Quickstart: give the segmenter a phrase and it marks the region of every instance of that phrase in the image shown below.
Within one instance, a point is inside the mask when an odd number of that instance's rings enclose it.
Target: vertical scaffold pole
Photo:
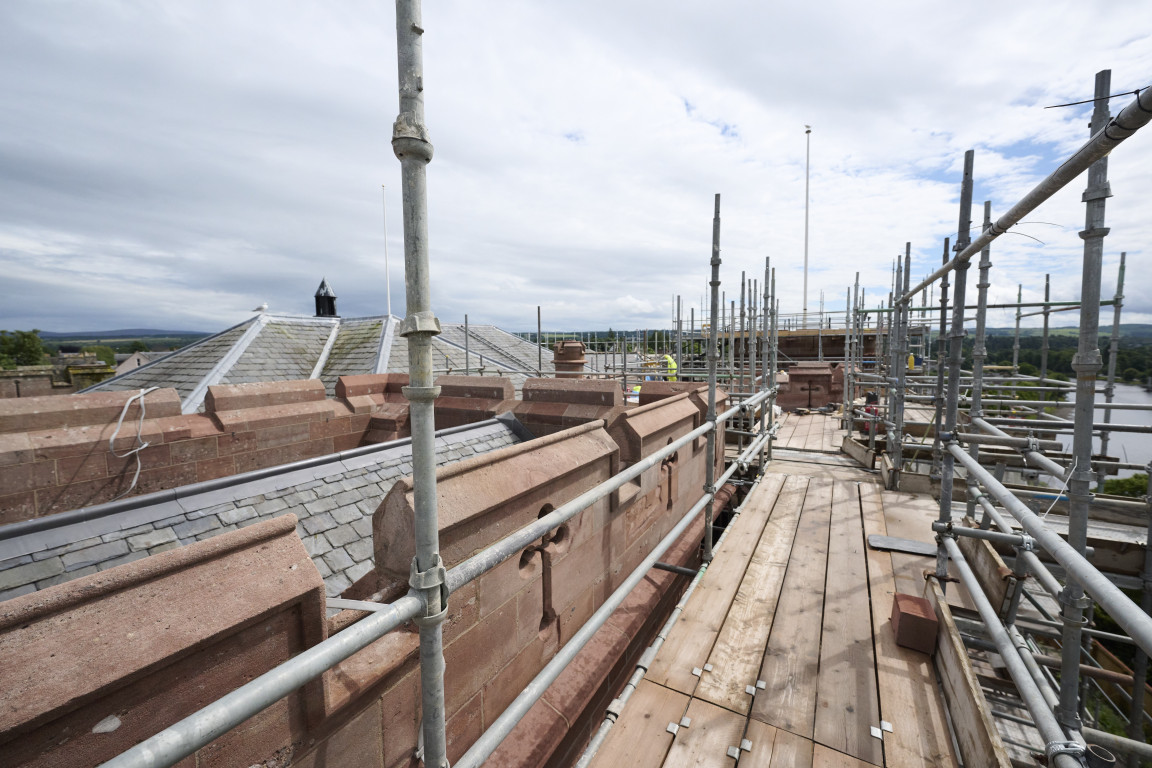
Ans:
[[[538,304],[537,309],[537,330],[536,339],[538,350],[538,359],[537,376],[542,378],[542,355],[543,349],[541,335],[541,308]]]
[[[1084,241],[1078,348],[1071,364],[1076,375],[1076,398],[1074,410],[1073,462],[1068,485],[1069,507],[1068,542],[1083,556],[1087,545],[1087,522],[1092,500],[1091,481],[1092,429],[1096,379],[1103,362],[1098,348],[1099,312],[1103,239],[1109,231],[1105,224],[1105,199],[1111,196],[1107,175],[1107,155],[1089,166],[1087,187],[1083,195],[1086,207],[1086,225],[1080,236]],[[1082,728],[1079,710],[1079,653],[1085,609],[1089,604],[1082,587],[1070,578],[1060,596],[1063,622],[1060,685],[1060,702],[1056,710],[1057,719],[1066,729],[1078,731]],[[1103,129],[1111,118],[1106,97],[1110,87],[1110,69],[1096,74],[1095,93],[1096,100],[1090,127],[1091,136]]]
[[[1126,252],[1122,252],[1120,256],[1120,262],[1114,299],[1113,312],[1113,321],[1109,345],[1109,357],[1105,390],[1106,403],[1112,403],[1115,389],[1115,376],[1119,343],[1121,314],[1123,299],[1123,288],[1125,273]],[[1101,434],[1101,455],[1107,456],[1109,443],[1109,432],[1106,428]],[[1097,492],[1103,492],[1106,476],[1105,469],[1101,467],[1097,473]],[[1104,409],[1103,420],[1105,424],[1111,422],[1112,408]]]
[[[900,305],[893,303],[890,291],[889,308],[891,315],[889,322],[889,333],[892,337],[889,344],[886,360],[887,373],[886,377],[886,419],[894,425],[897,406],[898,391],[897,378],[901,355],[901,348],[899,342],[899,319]],[[890,426],[886,428],[886,451],[893,464],[893,472],[889,477],[889,490],[895,473],[899,451],[898,435],[895,429]],[[902,284],[903,262],[898,259],[894,276],[893,288],[898,296]]]
[[[426,168],[434,153],[424,121],[421,0],[396,0],[396,18],[400,112],[393,126],[392,146],[402,171],[404,248],[407,313],[399,333],[407,339],[410,385],[402,389],[410,404],[411,434],[415,517],[414,524],[415,554],[411,570],[410,585],[425,601],[424,613],[415,620],[419,628],[424,764],[436,768],[447,768],[446,753],[442,624],[447,612],[445,574],[439,551],[434,432],[434,402],[440,389],[434,386],[431,339],[440,332],[440,325],[431,308],[427,215]]]
[[[1145,686],[1134,685],[1129,716],[1128,736],[1137,741],[1145,741],[1143,724],[1144,720],[1144,704]],[[1152,614],[1152,548],[1146,545],[1142,576],[1141,607],[1145,614]],[[1149,480],[1146,492],[1146,513],[1148,524],[1145,542],[1152,542],[1152,460],[1145,469]],[[1148,656],[1141,648],[1137,647],[1133,667],[1133,679],[1141,681],[1146,680],[1148,671]],[[1140,758],[1134,755],[1129,758],[1129,768],[1139,768]]]
[[[943,432],[947,434],[949,443],[955,441],[954,433],[957,423],[965,317],[966,275],[971,262],[966,260],[956,266],[952,302],[952,321],[948,336],[948,369],[946,394],[943,412]],[[970,244],[974,151],[969,150],[965,152],[957,237],[954,249],[959,254]],[[949,450],[942,455],[939,519],[942,523],[950,523],[952,515],[953,486],[955,458]],[[941,544],[938,550],[936,575],[942,579],[947,576],[947,554],[942,538],[950,534],[941,534]],[[939,421],[936,428],[939,434],[942,425]]]
[[[762,385],[761,389],[766,390],[771,388],[771,376],[768,366],[768,357],[767,353],[768,343],[770,304],[769,282],[770,276],[770,259],[766,257],[761,305],[760,358],[763,371],[761,379]],[[771,415],[774,409],[775,396],[771,395],[761,406],[761,434],[765,433],[772,425]],[[764,447],[761,452],[760,463],[761,474],[766,471],[767,461],[771,454],[771,437],[764,442]]]
[[[930,478],[940,478],[942,455],[942,450],[940,437],[944,396],[945,345],[947,327],[947,310],[949,285],[949,273],[945,273],[941,279],[939,321],[939,332],[937,342],[936,381],[933,425],[934,437]],[[945,237],[942,263],[947,264],[949,260],[950,239]],[[941,582],[946,586],[947,582]]]
[[[1013,342],[1012,373],[1013,383],[1011,389],[1011,398],[1015,400],[1017,393],[1015,382],[1019,375],[1020,332],[1022,311],[1020,305],[1022,302],[1022,284],[1018,284],[1018,291]]]
[[[896,449],[893,457],[892,490],[898,490],[902,471],[903,459],[904,425],[907,365],[909,338],[909,325],[911,310],[910,303],[902,301],[897,306],[899,317],[899,342],[898,347],[900,359],[897,361],[895,411],[891,419],[894,423]],[[908,241],[905,249],[902,285],[897,288],[902,295],[907,293],[910,283],[911,259],[911,245]]]
[[[1048,377],[1049,338],[1050,326],[1050,274],[1045,274],[1043,318],[1041,350],[1040,369],[1040,377],[1042,380]]]
[[[987,294],[989,286],[990,248],[990,244],[982,249],[979,265],[977,313],[973,355],[972,390],[970,409],[970,418],[983,417],[982,396],[983,374],[984,363],[987,355],[986,346],[986,328]],[[976,493],[976,485],[974,479],[969,472],[967,482],[966,506],[968,517],[975,519]],[[991,227],[991,201],[984,201],[984,209],[983,232]],[[979,444],[972,444],[969,450],[974,459],[979,460]],[[990,521],[985,513],[984,520]]]
[[[720,194],[716,193],[714,201],[713,236],[712,240],[710,295],[710,336],[707,355],[708,367],[708,402],[707,421],[714,423],[716,418],[716,399],[718,351],[719,278],[720,258]],[[713,555],[712,549],[713,539],[713,502],[715,494],[715,469],[717,450],[717,430],[715,426],[707,434],[706,448],[705,481],[704,493],[709,497],[705,509],[705,525],[702,560],[706,563],[711,562]]]
[[[677,294],[676,301],[676,351],[675,360],[677,367],[678,375],[679,379],[682,372],[682,362],[683,337],[681,297]]]
[[[851,371],[850,365],[851,359],[852,327],[851,323],[852,313],[852,288],[847,288],[846,293],[845,324],[844,331],[844,357],[843,412],[842,427],[851,435],[853,424],[851,409],[852,400],[850,399]]]

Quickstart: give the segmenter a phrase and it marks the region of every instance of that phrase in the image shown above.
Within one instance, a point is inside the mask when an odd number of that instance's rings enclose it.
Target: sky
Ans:
[[[433,310],[442,321],[494,324],[513,331],[534,329],[539,305],[545,330],[669,328],[676,295],[699,316],[709,274],[714,194],[721,193],[721,289],[738,300],[741,270],[759,281],[770,256],[784,314],[803,309],[806,134],[810,140],[808,310],[842,310],[857,271],[869,306],[888,296],[893,259],[912,243],[914,279],[939,266],[945,237],[956,235],[963,152],[975,149],[975,224],[987,199],[998,217],[1087,139],[1090,106],[1043,108],[1092,97],[1095,72],[1111,68],[1114,114],[1152,81],[1152,5],[1145,0],[972,2],[607,2],[437,1],[423,8],[426,118],[435,153],[427,172]],[[394,8],[389,2],[7,0],[0,11],[0,328],[70,331],[134,327],[218,331],[242,321],[263,301],[271,312],[313,314],[315,289],[327,277],[344,317],[383,314],[404,315],[400,169],[389,142],[398,108]],[[993,244],[990,301],[1039,300],[1049,272],[1054,300],[1079,299],[1086,176],[1079,178]],[[1149,126],[1110,155],[1103,286],[1106,298],[1114,292],[1120,251],[1128,252],[1124,322],[1152,322],[1152,131]],[[1012,325],[1012,311],[992,311],[989,325]],[[1076,325],[1077,312],[1065,312],[1053,324]]]

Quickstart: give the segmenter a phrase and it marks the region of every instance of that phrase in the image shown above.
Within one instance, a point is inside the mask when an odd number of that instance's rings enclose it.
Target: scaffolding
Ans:
[[[1119,431],[1125,424],[1092,424],[1092,407],[1101,360],[1096,349],[1107,152],[1152,118],[1152,93],[1144,90],[1115,118],[1108,117],[1107,100],[1097,100],[1091,140],[998,221],[992,222],[987,206],[982,234],[970,242],[973,155],[967,155],[954,257],[945,246],[944,267],[910,289],[910,245],[896,271],[889,306],[869,311],[858,277],[844,314],[845,419],[866,421],[872,450],[883,425],[892,468],[885,474],[892,488],[900,487],[906,441],[905,401],[933,394],[936,469],[940,486],[938,577],[952,564],[979,609],[978,641],[994,648],[1004,660],[1030,718],[1015,717],[1038,729],[1050,765],[1073,768],[1108,746],[1138,757],[1151,752],[1136,731],[1143,719],[1142,686],[1133,686],[1129,740],[1089,727],[1081,683],[1081,650],[1086,638],[1084,612],[1092,600],[1115,619],[1138,650],[1135,679],[1142,682],[1152,647],[1152,556],[1146,551],[1141,602],[1137,605],[1087,560],[1086,534],[1093,473],[1091,437],[1095,430]],[[702,574],[712,559],[715,490],[738,473],[751,469],[754,484],[770,459],[781,320],[774,271],[766,260],[762,287],[742,274],[739,313],[733,298],[725,322],[720,287],[720,195],[715,198],[704,371],[685,355],[684,344],[704,341],[691,327],[686,336],[678,309],[674,347],[679,377],[707,377],[708,409],[705,423],[607,480],[455,566],[446,569],[439,556],[432,409],[436,394],[430,345],[440,326],[430,307],[424,172],[433,155],[423,120],[420,0],[397,0],[397,27],[401,113],[394,126],[393,147],[403,169],[405,259],[408,315],[400,332],[408,338],[411,385],[404,390],[411,403],[417,546],[407,595],[389,604],[363,602],[365,618],[103,764],[118,767],[171,766],[410,619],[419,626],[423,764],[447,768],[441,625],[453,594],[701,436],[712,450],[719,426],[730,422],[740,434],[740,454],[718,478],[710,450],[707,479],[697,502],[456,763],[457,768],[480,766],[661,556],[701,513],[705,516]],[[1004,377],[984,377],[983,329],[991,242],[1040,203],[1089,168],[1081,322],[1072,464],[1068,468],[1045,457],[1051,443],[1033,437],[1040,421],[1044,431],[1059,430],[1064,422],[1036,411],[1030,425],[983,415],[985,406],[1000,408],[997,400],[982,400],[985,384],[1001,391],[1027,382],[1039,391],[1070,392],[1066,384],[1043,377]],[[1037,660],[1032,628],[1017,620],[1024,579],[1020,578],[1007,611],[991,604],[957,542],[962,537],[990,538],[1014,548],[1020,577],[1029,571],[1062,608],[1052,624],[1062,639],[1059,686]],[[1028,463],[1068,483],[1070,540],[1065,541],[982,464],[981,445],[1017,447]],[[914,309],[913,297],[940,282],[940,350],[935,375],[907,375],[913,313],[927,314],[926,302]],[[975,366],[972,372],[961,371],[966,271],[974,255],[981,254]],[[952,493],[958,465],[964,469],[969,498],[982,509],[979,527],[954,520]],[[873,413],[854,407],[856,389],[886,387],[887,404]],[[717,415],[716,390],[721,378],[731,385],[734,406]],[[646,370],[631,367],[624,347],[621,366],[608,373],[625,380]],[[973,429],[960,430],[961,387],[973,393],[965,402]],[[1036,556],[1042,549],[1060,565],[1065,583]],[[619,710],[610,711],[586,756],[592,754]],[[1107,72],[1097,76],[1097,97],[1108,94]],[[818,340],[828,318],[818,314]],[[863,342],[869,335],[878,343],[870,351]]]

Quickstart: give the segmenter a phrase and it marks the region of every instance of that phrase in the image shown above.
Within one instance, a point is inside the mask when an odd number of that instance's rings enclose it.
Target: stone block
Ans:
[[[172,529],[160,529],[129,537],[128,540],[129,547],[133,550],[150,549],[166,543],[177,541],[177,536]]]
[[[69,553],[61,557],[65,569],[70,571],[95,564],[129,553],[129,544],[124,541],[112,541]]]
[[[324,383],[317,379],[247,383],[231,385],[214,385],[209,387],[204,403],[206,413],[214,413],[302,403],[322,401],[327,398]]]
[[[6,591],[56,576],[64,572],[65,567],[59,556],[48,559],[30,563],[0,571],[0,591]]]
[[[126,404],[139,391],[115,391],[72,395],[67,397],[49,396],[0,400],[0,433],[14,433],[92,425],[116,424]],[[180,399],[175,389],[167,388],[153,391],[144,397],[147,420],[180,415]],[[140,399],[136,398],[128,408],[124,423],[136,422],[140,415]]]
[[[57,479],[55,461],[39,461],[30,463],[19,464],[6,467],[0,474],[0,496],[35,490],[56,485]]]
[[[360,537],[350,525],[341,525],[329,530],[324,534],[333,547],[342,547],[353,542],[359,541]]]
[[[934,611],[928,599],[897,592],[894,596],[892,613],[890,619],[897,645],[929,654],[934,653],[938,634],[938,622]]]

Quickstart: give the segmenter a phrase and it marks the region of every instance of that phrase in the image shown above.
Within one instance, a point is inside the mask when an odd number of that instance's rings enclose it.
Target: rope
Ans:
[[[145,415],[145,403],[143,398],[151,392],[160,388],[158,387],[150,387],[141,390],[126,401],[119,418],[115,430],[109,439],[109,452],[117,458],[125,458],[135,455],[136,459],[136,470],[129,488],[110,501],[115,501],[126,496],[132,492],[136,486],[143,465],[138,453],[151,444],[142,440],[142,428]],[[116,454],[114,447],[114,442],[121,429],[129,408],[136,399],[140,399],[140,411],[136,436],[137,446],[122,454]]]

